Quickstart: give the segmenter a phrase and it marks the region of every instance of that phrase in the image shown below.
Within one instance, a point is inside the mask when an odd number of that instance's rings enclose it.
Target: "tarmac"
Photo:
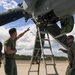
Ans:
[[[30,61],[17,61],[17,67],[18,75],[28,75],[28,71],[30,66]],[[60,62],[56,62],[56,67],[59,75],[65,75],[65,72],[68,65],[68,62],[64,61],[65,62],[62,61]],[[46,75],[45,66],[43,62],[41,62],[40,67],[40,71],[39,75]],[[55,72],[53,66],[48,66],[47,69],[48,74],[54,74]],[[0,70],[0,75],[5,75],[4,68],[4,64],[2,64]],[[37,65],[33,65],[32,68],[32,70],[37,70]],[[30,72],[30,75],[38,75],[37,72]],[[49,61],[48,62],[49,64]]]

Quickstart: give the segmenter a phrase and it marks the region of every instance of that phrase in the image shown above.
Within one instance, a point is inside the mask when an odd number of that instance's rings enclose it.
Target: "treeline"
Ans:
[[[31,60],[31,56],[21,55],[17,55],[15,56],[16,60]],[[67,58],[62,56],[61,57],[59,56],[54,56],[55,61],[56,60],[59,60],[64,61],[62,60],[67,60]],[[51,60],[51,58],[49,56],[48,58],[44,58],[47,60]],[[4,54],[2,54],[2,60],[4,58]]]
[[[54,56],[55,61],[56,60],[60,60],[63,61],[64,59],[64,61],[68,60],[68,58],[63,56]],[[46,60],[50,60],[52,59],[48,57],[47,59],[46,57]]]
[[[31,58],[31,56],[19,55],[16,54],[15,57],[16,60],[30,60]],[[4,59],[4,54],[2,54],[2,59]]]
[[[19,55],[17,55],[15,56],[16,60],[30,60],[31,58],[31,56]]]

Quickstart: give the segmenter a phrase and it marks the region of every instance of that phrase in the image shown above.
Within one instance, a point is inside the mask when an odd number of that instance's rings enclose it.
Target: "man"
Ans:
[[[1,68],[1,64],[2,54],[1,50],[2,52],[2,43],[0,41],[0,66]]]
[[[6,40],[4,44],[5,58],[5,63],[4,68],[5,66],[5,71],[6,75],[19,75],[17,73],[17,69],[15,59],[15,55],[17,51],[16,48],[16,41],[21,37],[28,31],[29,31],[29,28],[17,36],[17,32],[15,28],[12,28],[9,30],[10,38]]]
[[[67,38],[68,47],[67,50],[65,50],[61,48],[59,50],[63,51],[64,52],[68,54],[68,59],[69,59],[69,65],[66,71],[66,75],[75,75],[75,70],[74,70],[75,69],[75,42],[74,42],[74,36],[70,35]],[[74,70],[74,71],[73,70]]]

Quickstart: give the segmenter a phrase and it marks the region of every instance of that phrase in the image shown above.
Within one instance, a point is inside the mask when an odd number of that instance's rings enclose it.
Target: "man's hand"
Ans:
[[[62,51],[65,50],[61,48],[58,50]]]
[[[29,28],[25,31],[29,31],[30,29]]]
[[[16,39],[17,40],[23,36],[26,32],[30,30],[31,29],[27,28],[28,29],[18,35]]]
[[[68,51],[64,49],[60,48],[59,50],[65,53],[68,53]]]

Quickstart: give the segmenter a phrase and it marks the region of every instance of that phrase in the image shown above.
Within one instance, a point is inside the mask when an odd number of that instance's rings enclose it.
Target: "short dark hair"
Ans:
[[[70,38],[74,40],[74,36],[72,35],[68,35],[67,38]]]
[[[16,28],[11,28],[9,31],[9,33],[10,35],[14,33],[15,31],[16,33]]]

